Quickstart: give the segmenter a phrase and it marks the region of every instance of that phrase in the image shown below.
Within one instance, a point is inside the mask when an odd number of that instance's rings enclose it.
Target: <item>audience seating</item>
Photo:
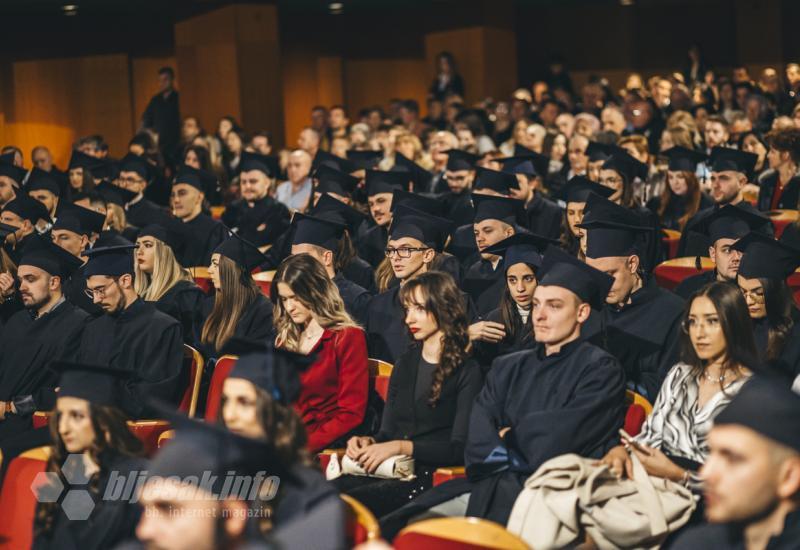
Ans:
[[[347,495],[343,494],[339,495],[346,505],[346,512],[345,517],[346,525],[345,532],[347,547],[351,548],[357,545],[369,541],[380,539],[380,528],[378,522],[372,513],[362,503]]]
[[[168,442],[174,438],[175,434],[175,430],[169,429],[160,434],[158,438],[157,444],[157,448],[160,449]]]
[[[270,297],[270,292],[271,284],[275,274],[274,270],[270,271],[267,271],[255,273],[253,274],[253,278],[261,290],[261,291],[266,297]]]
[[[200,353],[192,347],[184,344],[184,365],[189,371],[189,382],[180,403],[179,410],[185,413],[190,417],[194,417],[196,411],[199,395],[204,362]]]
[[[663,236],[662,238],[662,242],[665,246],[667,251],[668,259],[672,259],[676,257],[681,236],[681,233],[675,230],[666,229],[662,229]]]
[[[207,294],[214,288],[208,272],[207,266],[196,266],[194,267],[190,267],[189,270],[196,284]]]
[[[0,516],[0,544],[3,548],[16,549],[30,548],[32,543],[33,527],[36,505],[35,489],[46,480],[36,480],[36,475],[45,471],[50,452],[50,447],[40,447],[28,451],[13,459],[9,465],[0,494],[0,508],[3,512]]]
[[[655,267],[654,272],[658,285],[668,290],[673,290],[686,278],[714,268],[713,262],[708,257],[701,257],[701,270],[697,269],[695,257],[682,257],[672,259],[661,263]]]
[[[368,361],[370,377],[374,382],[374,389],[383,400],[385,402],[387,398],[388,389],[390,376],[393,369],[393,365],[384,361],[377,359],[369,359]]]
[[[430,550],[487,550],[492,549],[515,550],[528,550],[528,545],[518,537],[508,531],[502,526],[494,522],[474,517],[460,518],[439,518],[421,521],[412,524],[402,530],[393,541],[394,550],[416,550],[421,547]]]
[[[772,210],[764,213],[770,218],[773,223],[775,231],[775,237],[780,239],[780,237],[787,226],[791,223],[797,221],[800,216],[800,211],[796,210]]]
[[[215,422],[217,418],[221,403],[223,383],[230,373],[238,357],[227,355],[218,359],[214,367],[211,377],[206,404],[205,415],[204,417],[206,421]]]
[[[224,206],[212,206],[210,207],[211,217],[214,219],[220,220],[226,209],[226,207]]]

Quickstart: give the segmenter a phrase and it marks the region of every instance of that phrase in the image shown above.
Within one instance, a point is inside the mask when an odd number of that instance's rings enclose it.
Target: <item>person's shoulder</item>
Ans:
[[[726,548],[734,548],[735,541],[731,540],[731,533],[729,527],[724,524],[704,524],[684,530],[682,534],[676,538],[675,542],[670,546],[674,550],[694,550],[700,548],[713,548],[723,550]]]
[[[685,305],[684,299],[671,291],[660,287],[656,287],[655,293],[654,306],[667,308],[667,311],[659,310],[660,315],[661,314],[668,312],[672,313],[682,313]]]
[[[142,305],[148,309],[145,313],[149,318],[148,324],[150,328],[163,330],[175,326],[180,326],[180,322],[170,315],[159,310],[153,303],[146,302]]]
[[[539,362],[538,355],[538,350],[534,348],[519,351],[503,355],[493,360],[489,375],[496,376],[509,370],[513,369],[530,362]]]

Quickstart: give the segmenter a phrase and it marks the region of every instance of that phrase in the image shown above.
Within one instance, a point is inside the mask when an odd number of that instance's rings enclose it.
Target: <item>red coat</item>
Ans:
[[[364,418],[368,399],[369,381],[368,359],[365,334],[360,328],[351,327],[334,331],[325,328],[322,336],[309,354],[317,353],[316,361],[301,375],[302,389],[294,407],[305,424],[308,434],[308,448],[314,452],[320,451],[361,424]]]

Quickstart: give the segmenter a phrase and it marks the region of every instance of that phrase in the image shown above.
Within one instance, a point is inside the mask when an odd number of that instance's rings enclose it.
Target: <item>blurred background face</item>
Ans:
[[[377,225],[382,226],[386,225],[392,220],[391,209],[393,194],[391,193],[378,193],[368,197],[368,204],[371,216]]]
[[[574,137],[569,141],[568,153],[568,157],[573,173],[583,173],[586,169],[588,161],[588,157],[585,152],[589,142],[583,137]]]
[[[51,154],[48,150],[43,148],[39,148],[33,153],[32,158],[33,164],[40,169],[49,172],[53,166],[53,162]]]
[[[474,172],[469,170],[448,171],[445,173],[445,177],[449,190],[455,194],[459,194],[470,188],[474,177]]]
[[[119,186],[134,193],[142,193],[146,184],[145,180],[136,172],[125,171],[121,171],[120,176],[118,180]]]
[[[181,128],[181,133],[184,141],[189,142],[195,137],[199,134],[200,129],[196,118],[188,117],[183,120]]]
[[[296,152],[291,153],[287,166],[287,175],[290,181],[297,184],[305,180],[309,175],[311,164],[311,159],[309,155],[303,152]]]
[[[672,192],[678,196],[685,196],[688,191],[688,184],[683,173],[679,171],[667,171],[668,183]]]
[[[228,150],[233,154],[237,154],[241,153],[243,146],[242,141],[238,134],[234,132],[228,132],[228,133],[225,139],[225,143]]]
[[[715,146],[719,146],[727,142],[729,135],[727,130],[721,123],[714,121],[710,121],[706,123],[705,132],[705,137],[706,145],[709,149]]]
[[[600,172],[600,176],[599,183],[604,186],[614,190],[614,192],[607,200],[618,203],[622,197],[624,186],[624,182],[620,174],[614,170],[606,169],[602,169]]]
[[[692,344],[696,353],[701,360],[711,363],[722,360],[726,354],[726,342],[719,316],[712,301],[707,296],[698,296],[693,300],[686,323],[686,327]]]
[[[256,439],[264,439],[267,435],[262,426],[259,411],[255,386],[249,380],[228,377],[223,384],[222,409],[222,414],[226,427],[231,431],[240,435]]]
[[[192,150],[188,150],[184,158],[184,163],[187,165],[192,167],[196,169],[202,169],[199,158],[198,158],[196,153]]]
[[[525,309],[529,309],[532,303],[534,292],[537,286],[537,280],[533,271],[529,265],[522,263],[518,263],[509,267],[506,271],[506,280],[510,295],[517,305]]]
[[[583,235],[583,229],[576,226],[582,222],[586,203],[582,202],[571,202],[567,204],[566,214],[568,225],[571,232],[575,237],[580,239]]]
[[[69,170],[69,182],[72,189],[78,190],[82,187],[83,183],[83,170],[82,166],[77,168],[73,168]]]
[[[144,510],[136,530],[136,536],[144,545],[147,550],[210,550],[221,547],[217,545],[221,536],[220,520],[222,513],[219,501],[214,499],[208,492],[195,490],[195,486],[182,483],[175,479],[163,478],[147,482],[141,490],[139,501]],[[191,495],[198,498],[179,497],[182,495]],[[200,498],[204,493],[208,498]]]
[[[138,246],[136,250],[135,260],[140,270],[146,273],[153,274],[156,242],[156,238],[149,236],[145,236],[143,237],[139,237],[136,242]]]
[[[58,417],[58,431],[66,449],[70,453],[83,453],[91,447],[95,439],[95,434],[90,415],[89,402],[78,398],[65,396],[57,399],[56,409]]]
[[[47,209],[51,216],[54,214],[58,199],[52,192],[45,190],[36,190],[30,192],[29,195],[30,197],[35,199],[42,203]]]
[[[269,181],[266,175],[259,170],[249,170],[251,171],[242,172],[240,176],[240,184],[241,196],[248,201],[257,201],[263,199],[267,194],[269,186]]]

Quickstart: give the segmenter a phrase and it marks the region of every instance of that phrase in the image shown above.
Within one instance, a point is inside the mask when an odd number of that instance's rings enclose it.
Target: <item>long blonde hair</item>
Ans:
[[[144,271],[135,263],[135,280],[134,287],[138,295],[145,301],[157,301],[179,281],[193,281],[192,274],[178,263],[171,248],[160,240],[153,237],[154,243],[154,250],[153,273],[149,274]]]
[[[125,211],[121,206],[113,203],[107,203],[106,207],[107,209],[107,225],[114,230],[121,233],[127,228],[127,219]]]
[[[287,283],[299,302],[311,311],[322,329],[338,330],[349,327],[359,327],[347,312],[337,287],[330,278],[320,262],[308,254],[298,254],[288,258],[281,263],[273,279],[270,296],[273,303],[273,315],[277,336],[276,341],[278,346],[291,351],[298,351],[302,327],[294,322],[286,311],[278,293],[278,283]]]
[[[220,351],[234,334],[239,321],[247,308],[260,296],[260,290],[248,270],[227,257],[220,254],[218,266],[221,289],[216,292],[213,308],[202,328],[201,335],[201,342],[206,345],[213,344],[216,351]]]

